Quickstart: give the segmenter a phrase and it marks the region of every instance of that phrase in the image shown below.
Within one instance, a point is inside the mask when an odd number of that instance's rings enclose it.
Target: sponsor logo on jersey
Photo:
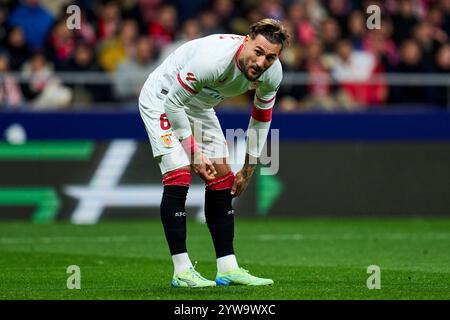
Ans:
[[[203,88],[203,92],[207,94],[211,97],[217,100],[222,101],[226,98],[224,96],[220,94],[220,92],[216,90],[206,86],[204,87]]]
[[[186,81],[197,81],[197,79],[196,79],[194,74],[192,72],[188,72],[186,77]]]

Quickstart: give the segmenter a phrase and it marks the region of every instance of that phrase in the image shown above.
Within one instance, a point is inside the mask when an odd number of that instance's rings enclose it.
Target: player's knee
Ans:
[[[162,181],[164,186],[181,186],[188,187],[190,186],[191,178],[191,173],[189,168],[182,168],[180,169],[176,169],[164,174]]]
[[[229,171],[229,172],[222,176],[209,181],[205,181],[206,188],[209,190],[217,191],[231,189],[233,185],[235,178],[235,174],[231,171]]]

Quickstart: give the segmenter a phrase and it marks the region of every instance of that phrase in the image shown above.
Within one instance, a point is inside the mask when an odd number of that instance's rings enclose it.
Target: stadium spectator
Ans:
[[[295,37],[300,44],[308,44],[312,42],[317,36],[316,30],[308,18],[306,12],[304,5],[300,3],[295,2],[288,7],[288,17],[290,21],[294,24]]]
[[[3,51],[0,55],[0,108],[17,108],[22,104],[23,100],[22,94],[20,86],[17,81],[12,75],[8,75],[9,67],[9,59],[8,55]]]
[[[441,43],[448,42],[450,35],[450,29],[445,29],[445,20],[450,18],[448,16],[449,13],[447,11],[447,19],[444,15],[444,12],[439,5],[433,5],[427,13],[426,21],[430,23],[432,30],[432,35],[434,39]]]
[[[199,15],[198,19],[201,25],[202,30],[204,30],[204,35],[206,35],[218,33],[226,33],[226,30],[220,25],[219,20],[219,19],[216,13],[210,10],[203,10]]]
[[[418,22],[417,15],[414,4],[412,0],[399,0],[399,9],[398,13],[393,16],[394,30],[395,30],[394,35],[394,39],[398,45],[405,39],[409,38],[412,36],[411,32]]]
[[[412,39],[407,39],[402,43],[400,51],[401,60],[398,66],[394,70],[399,73],[408,74],[415,74],[416,76],[426,71],[424,63],[422,59],[422,52],[417,42]],[[407,86],[393,86],[392,91],[392,97],[393,101],[398,103],[421,104],[425,102],[426,94],[425,89],[420,86],[415,87]]]
[[[129,57],[120,63],[114,75],[115,93],[117,98],[123,101],[135,101],[139,94],[143,84],[148,76],[156,67],[154,56],[154,44],[147,37],[141,36],[137,42],[136,51],[135,55],[133,57]]]
[[[16,71],[20,69],[24,62],[29,58],[30,54],[30,49],[26,43],[25,36],[21,27],[14,27],[9,33],[7,38],[5,47],[10,56],[9,63],[11,69]]]
[[[444,44],[438,51],[435,60],[435,65],[433,71],[439,74],[448,76],[450,73],[450,44]],[[442,108],[445,108],[445,106],[450,104],[450,92],[449,94],[450,88],[443,86],[437,86],[430,88],[430,95],[432,103]]]
[[[158,14],[155,21],[151,22],[148,27],[148,33],[151,38],[154,39],[156,48],[159,50],[173,42],[175,38],[175,32],[177,25],[177,11],[175,7],[170,5],[164,5],[158,10]]]
[[[198,21],[194,19],[189,19],[184,22],[179,33],[180,36],[172,43],[168,45],[162,49],[159,55],[159,64],[163,62],[173,51],[184,43],[188,41],[193,40],[202,36],[202,32],[201,27]]]
[[[95,46],[97,41],[96,33],[94,28],[92,24],[88,21],[87,14],[85,11],[81,11],[80,24],[80,28],[74,30],[75,36],[77,40],[87,44],[91,46]]]
[[[262,13],[265,17],[280,20],[284,19],[284,12],[283,7],[280,0],[263,0],[259,3],[261,10]]]
[[[68,83],[67,85],[71,87],[74,94],[73,104],[79,106],[84,104],[85,105],[92,102],[106,102],[111,101],[111,86],[107,83],[76,83],[72,85]],[[79,43],[76,48],[72,57],[67,62],[64,67],[64,71],[73,72],[102,72],[104,71],[97,62],[94,50],[88,43]]]
[[[308,78],[307,95],[304,99],[303,104],[306,109],[317,108],[321,108],[330,110],[336,107],[337,101],[338,99],[332,96],[332,92],[333,88],[330,73],[328,69],[322,61],[322,45],[318,40],[309,44],[306,50],[306,55],[303,68],[308,74]]]
[[[24,95],[31,104],[34,109],[45,109],[64,108],[70,105],[72,97],[72,93],[70,89],[62,85],[61,81],[54,73],[54,68],[45,55],[41,52],[35,52],[32,56],[22,67],[22,76],[29,78],[29,82],[24,86],[22,88]]]
[[[392,39],[392,22],[388,19],[382,19],[382,25],[380,29],[374,29],[367,32],[363,40],[363,50],[372,53],[381,64],[384,71],[391,71],[398,64],[399,60],[399,55],[397,47],[395,43]]]
[[[8,32],[6,24],[6,20],[8,16],[8,11],[7,7],[2,4],[0,4],[0,47],[3,45],[6,40],[7,36],[7,32]]]
[[[336,47],[337,58],[334,64],[331,68],[332,76],[338,81],[346,102],[342,107],[353,108],[365,106],[370,102],[368,83],[375,70],[376,64],[375,57],[369,53],[361,51],[355,51],[350,40],[344,39],[339,41]]]
[[[62,11],[63,13],[63,8],[65,10],[67,6],[74,2],[75,1],[69,0],[40,0],[42,5],[55,17],[56,17],[61,14]]]
[[[49,31],[54,22],[54,17],[40,4],[40,0],[22,0],[16,7],[8,18],[8,23],[11,27],[20,26],[24,31],[27,44],[33,49],[39,49],[43,48]]]
[[[109,72],[115,71],[117,65],[129,56],[133,55],[134,53],[136,41],[139,35],[138,25],[137,25],[136,21],[130,20],[125,20],[118,31],[118,35],[112,37],[104,40],[99,45],[98,59],[102,68]]]
[[[50,33],[48,39],[47,46],[48,48],[47,52],[51,60],[54,64],[57,70],[61,69],[62,65],[68,61],[72,56],[76,46],[76,42],[74,32],[66,26],[66,21],[64,17],[55,24]]]
[[[328,15],[323,5],[323,2],[319,0],[306,0],[304,1],[305,5],[305,8],[308,16],[312,24],[316,27],[320,26],[320,23],[326,19]]]
[[[187,20],[189,20],[196,16],[196,14],[204,8],[208,4],[208,0],[192,0],[188,1],[182,0],[171,0],[170,2],[175,5],[178,10],[178,18],[180,24],[182,24]]]
[[[348,17],[352,8],[351,0],[330,0],[326,1],[329,17],[333,18],[337,22],[340,29],[344,35],[348,34],[347,26],[348,28]]]
[[[441,0],[441,8],[445,15],[443,23],[443,29],[446,33],[447,37],[450,37],[450,1],[446,0]]]
[[[303,47],[300,46],[296,41],[292,41],[292,43],[286,48],[284,48],[281,54],[280,59],[283,64],[283,70],[297,71],[300,67],[302,60],[301,61],[303,51]],[[295,30],[295,24],[290,20],[283,20],[282,22],[284,26],[288,33],[292,35],[293,39],[296,33]]]
[[[365,36],[367,28],[366,27],[366,20],[364,14],[360,11],[353,11],[350,15],[348,21],[348,37],[352,43],[353,47],[357,50],[363,50],[363,39]]]
[[[108,1],[100,7],[100,13],[98,18],[97,23],[98,38],[101,40],[110,38],[117,34],[118,29],[121,24],[121,20],[120,7],[118,2],[114,1]]]
[[[156,20],[158,16],[159,12],[158,10],[160,7],[165,1],[163,0],[136,0],[138,1],[139,11],[145,24],[147,25],[151,22]]]
[[[321,35],[320,35],[323,43],[324,53],[325,54],[327,54],[334,53],[336,45],[341,35],[341,31],[337,21],[332,18],[327,18],[329,19],[324,20],[322,24],[321,25]]]
[[[234,3],[230,0],[213,0],[212,9],[218,17],[220,25],[224,26],[227,32],[230,32],[230,27],[229,23],[233,20],[234,14]]]
[[[422,52],[422,58],[427,69],[431,69],[434,62],[434,57],[440,44],[438,41],[433,38],[433,34],[432,28],[429,22],[424,21],[415,26],[413,30],[413,37],[419,46]]]

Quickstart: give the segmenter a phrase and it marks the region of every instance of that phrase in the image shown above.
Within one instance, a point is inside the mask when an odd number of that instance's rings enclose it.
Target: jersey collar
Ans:
[[[239,47],[235,56],[235,63],[238,69],[242,72],[243,72],[243,71],[240,66],[239,63],[239,58],[244,45],[244,41]]]

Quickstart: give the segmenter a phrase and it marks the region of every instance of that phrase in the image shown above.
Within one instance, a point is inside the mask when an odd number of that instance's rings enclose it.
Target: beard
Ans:
[[[240,64],[242,71],[243,69],[243,73],[247,80],[252,81],[254,81],[258,79],[263,73],[265,71],[258,67],[253,65],[240,62],[238,63]],[[250,73],[250,69],[253,69],[257,72],[255,73]]]
[[[247,79],[247,80],[251,81],[255,81],[256,80],[261,76],[264,71],[264,70],[259,69],[258,67],[250,66],[244,68],[244,74]],[[257,72],[255,73],[250,74],[250,69],[252,69],[252,68]]]

